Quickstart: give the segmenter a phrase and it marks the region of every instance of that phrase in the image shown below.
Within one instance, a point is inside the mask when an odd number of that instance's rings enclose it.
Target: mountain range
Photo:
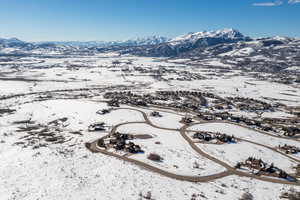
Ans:
[[[47,44],[64,45],[82,47],[99,47],[118,46],[131,46],[150,45],[154,45],[169,41],[169,38],[161,36],[149,36],[151,37],[136,38],[128,40],[122,41],[60,41],[42,42],[38,42],[35,44]]]
[[[169,46],[174,48],[179,47],[192,48],[205,45],[208,46],[220,43],[226,43],[238,41],[243,40],[250,40],[250,38],[242,35],[239,31],[232,29],[223,29],[225,30],[212,31],[210,32],[206,31],[202,32],[190,33],[170,39],[166,37],[160,36],[153,36],[142,38],[138,38],[122,41],[89,41],[85,42],[81,41],[61,41],[31,42],[33,43],[22,41],[16,38],[4,39],[0,39],[0,47],[3,48],[31,46],[44,47],[59,45],[79,47],[105,47],[118,46],[122,47],[143,46],[152,46],[156,45],[165,44]]]
[[[285,37],[281,37],[251,38],[234,29],[225,29],[221,30],[190,33],[170,39],[162,36],[155,36],[122,41],[103,42],[99,41],[83,42],[41,42],[35,43],[22,41],[16,38],[6,39],[0,39],[0,55],[22,55],[27,54],[49,55],[92,54],[111,51],[119,52],[121,54],[131,54],[140,56],[163,57],[174,57],[200,59],[214,58],[217,57],[224,60],[233,57],[244,62],[248,59],[257,61],[264,60],[270,62],[274,62],[278,63],[280,60],[280,65],[288,66],[300,63],[300,39]]]

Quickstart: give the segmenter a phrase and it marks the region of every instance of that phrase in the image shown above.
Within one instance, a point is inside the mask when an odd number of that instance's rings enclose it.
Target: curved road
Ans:
[[[158,168],[140,161],[133,159],[100,149],[97,145],[97,141],[104,138],[101,138],[93,142],[89,145],[88,149],[93,152],[98,152],[121,159],[162,175],[167,177],[185,181],[196,182],[207,182],[222,178],[227,176],[234,175],[252,178],[263,181],[282,184],[295,185],[300,186],[300,183],[283,180],[259,176],[238,170],[224,162],[206,153],[199,148],[186,133],[189,127],[197,124],[201,124],[201,122],[195,123],[189,125],[185,125],[179,129],[173,129],[160,127],[152,123],[149,119],[146,113],[140,110],[132,108],[116,108],[119,109],[126,109],[136,111],[141,113],[145,121],[135,122],[127,122],[119,124],[113,127],[109,135],[103,137],[107,137],[115,132],[117,128],[123,125],[137,123],[144,123],[158,129],[173,131],[179,132],[181,135],[197,153],[206,158],[226,168],[226,171],[212,175],[204,176],[185,176],[172,173]],[[240,139],[240,140],[264,147],[287,157],[295,161],[300,163],[300,160],[287,155],[281,152],[274,148],[244,139]],[[244,127],[243,125],[232,123],[238,126]],[[266,134],[270,136],[277,137],[271,134]],[[203,123],[214,123],[212,122],[202,122]],[[265,132],[259,131],[260,133],[265,134]],[[245,127],[247,128],[252,130],[250,127]]]

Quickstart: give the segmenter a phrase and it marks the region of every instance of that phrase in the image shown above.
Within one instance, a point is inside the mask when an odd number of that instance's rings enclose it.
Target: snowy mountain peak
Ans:
[[[127,40],[117,41],[70,41],[61,41],[43,42],[39,42],[36,44],[49,44],[64,45],[82,47],[99,47],[118,46],[134,46],[151,45],[155,45],[166,42],[170,39],[167,38],[162,36],[150,36],[148,37],[140,37]]]
[[[229,38],[240,38],[245,36],[242,33],[235,29],[229,28],[230,29],[225,29],[217,31],[215,31],[216,35],[223,36]]]
[[[182,43],[193,43],[199,40],[199,39],[208,38],[218,38],[233,39],[237,39],[244,38],[243,34],[241,33],[237,30],[230,28],[226,28],[226,29],[214,31],[206,31],[190,33],[188,34],[176,37],[170,40],[170,42],[172,45],[176,45]]]
[[[155,36],[141,37],[140,37],[128,40],[123,42],[124,43],[132,44],[135,45],[154,45],[166,42],[170,39],[167,38],[162,36],[158,36],[154,35]]]
[[[17,38],[14,37],[12,38],[7,39],[7,42],[14,43],[24,43],[24,41],[20,40]]]
[[[20,40],[17,38],[10,38],[6,39],[4,38],[0,38],[0,42],[3,43],[9,44],[10,43],[25,43],[25,42]]]

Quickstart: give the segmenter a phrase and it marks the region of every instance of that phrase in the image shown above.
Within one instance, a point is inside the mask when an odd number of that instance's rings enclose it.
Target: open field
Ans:
[[[145,194],[150,191],[155,199],[183,199],[190,200],[195,193],[198,199],[237,199],[245,192],[251,193],[255,199],[278,199],[282,192],[287,191],[291,188],[300,189],[295,167],[300,163],[299,153],[289,154],[277,151],[276,146],[287,144],[300,147],[298,135],[290,136],[284,135],[290,131],[282,127],[299,127],[299,117],[296,113],[300,100],[299,95],[286,95],[300,93],[299,87],[259,80],[229,66],[230,71],[224,72],[217,68],[210,68],[206,66],[219,64],[208,60],[197,66],[191,64],[186,60],[178,60],[137,57],[110,53],[91,56],[40,57],[29,57],[9,62],[1,63],[0,76],[0,199],[73,199],[81,195],[90,200],[100,196],[104,199],[138,199],[140,193]],[[236,163],[246,160],[250,156],[260,158],[267,163],[271,163],[295,177],[294,181],[282,178],[255,175],[251,170],[239,170],[235,168]],[[233,144],[212,144],[195,142],[192,135],[198,131],[212,131],[235,136],[239,141]],[[116,140],[115,132],[134,136],[117,150],[114,142],[125,142]],[[143,152],[131,153],[127,147],[131,142],[140,147]],[[151,153],[158,154],[162,160],[156,161],[148,159]],[[99,147],[100,139],[106,139],[107,148]],[[185,123],[183,118],[191,118],[192,123]],[[154,111],[158,111],[160,116],[152,116]],[[274,130],[262,130],[269,126]],[[267,120],[275,117],[277,121]],[[222,119],[221,113],[227,116]]]

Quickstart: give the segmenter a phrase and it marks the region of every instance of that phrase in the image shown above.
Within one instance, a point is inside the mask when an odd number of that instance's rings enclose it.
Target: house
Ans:
[[[286,145],[281,146],[279,145],[278,149],[286,153],[287,154],[295,154],[300,152],[300,148],[298,148],[298,147],[285,144]]]
[[[89,124],[88,131],[102,131],[106,130],[105,125],[105,123],[103,122],[99,122],[101,123],[95,123],[90,125]]]
[[[183,117],[181,120],[182,123],[189,124],[193,122],[192,118],[190,117]]]
[[[158,111],[154,111],[150,113],[150,116],[155,117],[162,117],[162,116]]]
[[[209,133],[205,132],[198,132],[194,134],[193,137],[194,139],[198,139],[203,140],[208,142],[212,140],[213,139],[211,135]]]
[[[110,109],[103,109],[98,111],[95,113],[102,115],[104,115],[110,113]]]

